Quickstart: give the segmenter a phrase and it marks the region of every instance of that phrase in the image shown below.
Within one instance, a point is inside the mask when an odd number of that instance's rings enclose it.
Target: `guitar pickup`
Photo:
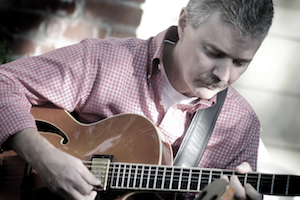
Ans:
[[[93,190],[100,191],[106,191],[108,182],[109,172],[110,164],[113,159],[113,156],[99,155],[93,155],[91,165],[91,172],[101,181],[101,185],[93,188],[95,189]]]

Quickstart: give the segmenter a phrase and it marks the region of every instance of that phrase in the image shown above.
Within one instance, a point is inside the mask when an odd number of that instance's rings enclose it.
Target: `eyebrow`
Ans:
[[[209,43],[211,44],[207,44],[205,45],[209,46],[214,49],[214,50],[219,52],[229,57],[233,58],[233,60],[241,61],[242,62],[249,63],[253,60],[251,59],[246,59],[238,58],[234,58],[226,53],[222,50],[218,48],[218,47],[213,44]]]

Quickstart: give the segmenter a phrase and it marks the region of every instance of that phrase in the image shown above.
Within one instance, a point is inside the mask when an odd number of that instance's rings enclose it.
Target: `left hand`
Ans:
[[[229,184],[235,191],[235,199],[242,200],[248,200],[246,199],[255,200],[261,200],[263,199],[263,195],[258,192],[253,188],[251,184],[247,183],[243,186],[242,185],[236,175],[234,175],[230,177],[230,181],[226,176],[221,178],[227,179],[226,180],[230,183]],[[252,171],[252,169],[248,162],[243,162],[243,163],[236,167],[236,171],[241,174],[244,174]]]

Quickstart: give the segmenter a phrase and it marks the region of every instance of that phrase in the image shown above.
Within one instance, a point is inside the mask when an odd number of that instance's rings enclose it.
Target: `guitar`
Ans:
[[[246,174],[237,174],[234,170],[229,170],[198,168],[185,168],[172,166],[173,154],[170,145],[162,141],[156,127],[147,118],[134,114],[120,114],[93,124],[83,124],[77,121],[67,112],[63,110],[55,108],[47,108],[33,107],[31,111],[36,120],[39,131],[45,138],[57,148],[82,160],[95,176],[101,180],[104,186],[98,189],[100,194],[106,194],[112,191],[134,191],[121,197],[127,199],[143,191],[150,192],[198,192],[204,189],[205,186],[210,184],[224,175],[230,176],[237,175],[242,184],[249,183],[260,193],[272,195],[295,196],[300,196],[300,176],[294,175],[274,174],[260,173],[254,172]],[[21,199],[22,191],[28,191],[30,193],[44,187],[43,183],[39,178],[37,173],[24,163],[25,162],[12,151],[1,153],[0,182],[0,199],[7,199],[12,200],[17,199]]]

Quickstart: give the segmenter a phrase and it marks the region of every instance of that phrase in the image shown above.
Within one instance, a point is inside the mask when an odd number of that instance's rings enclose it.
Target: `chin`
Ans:
[[[219,92],[221,91],[221,89],[217,89],[213,90],[206,88],[199,88],[201,89],[197,89],[195,92],[196,96],[201,98],[204,99],[210,99]]]

